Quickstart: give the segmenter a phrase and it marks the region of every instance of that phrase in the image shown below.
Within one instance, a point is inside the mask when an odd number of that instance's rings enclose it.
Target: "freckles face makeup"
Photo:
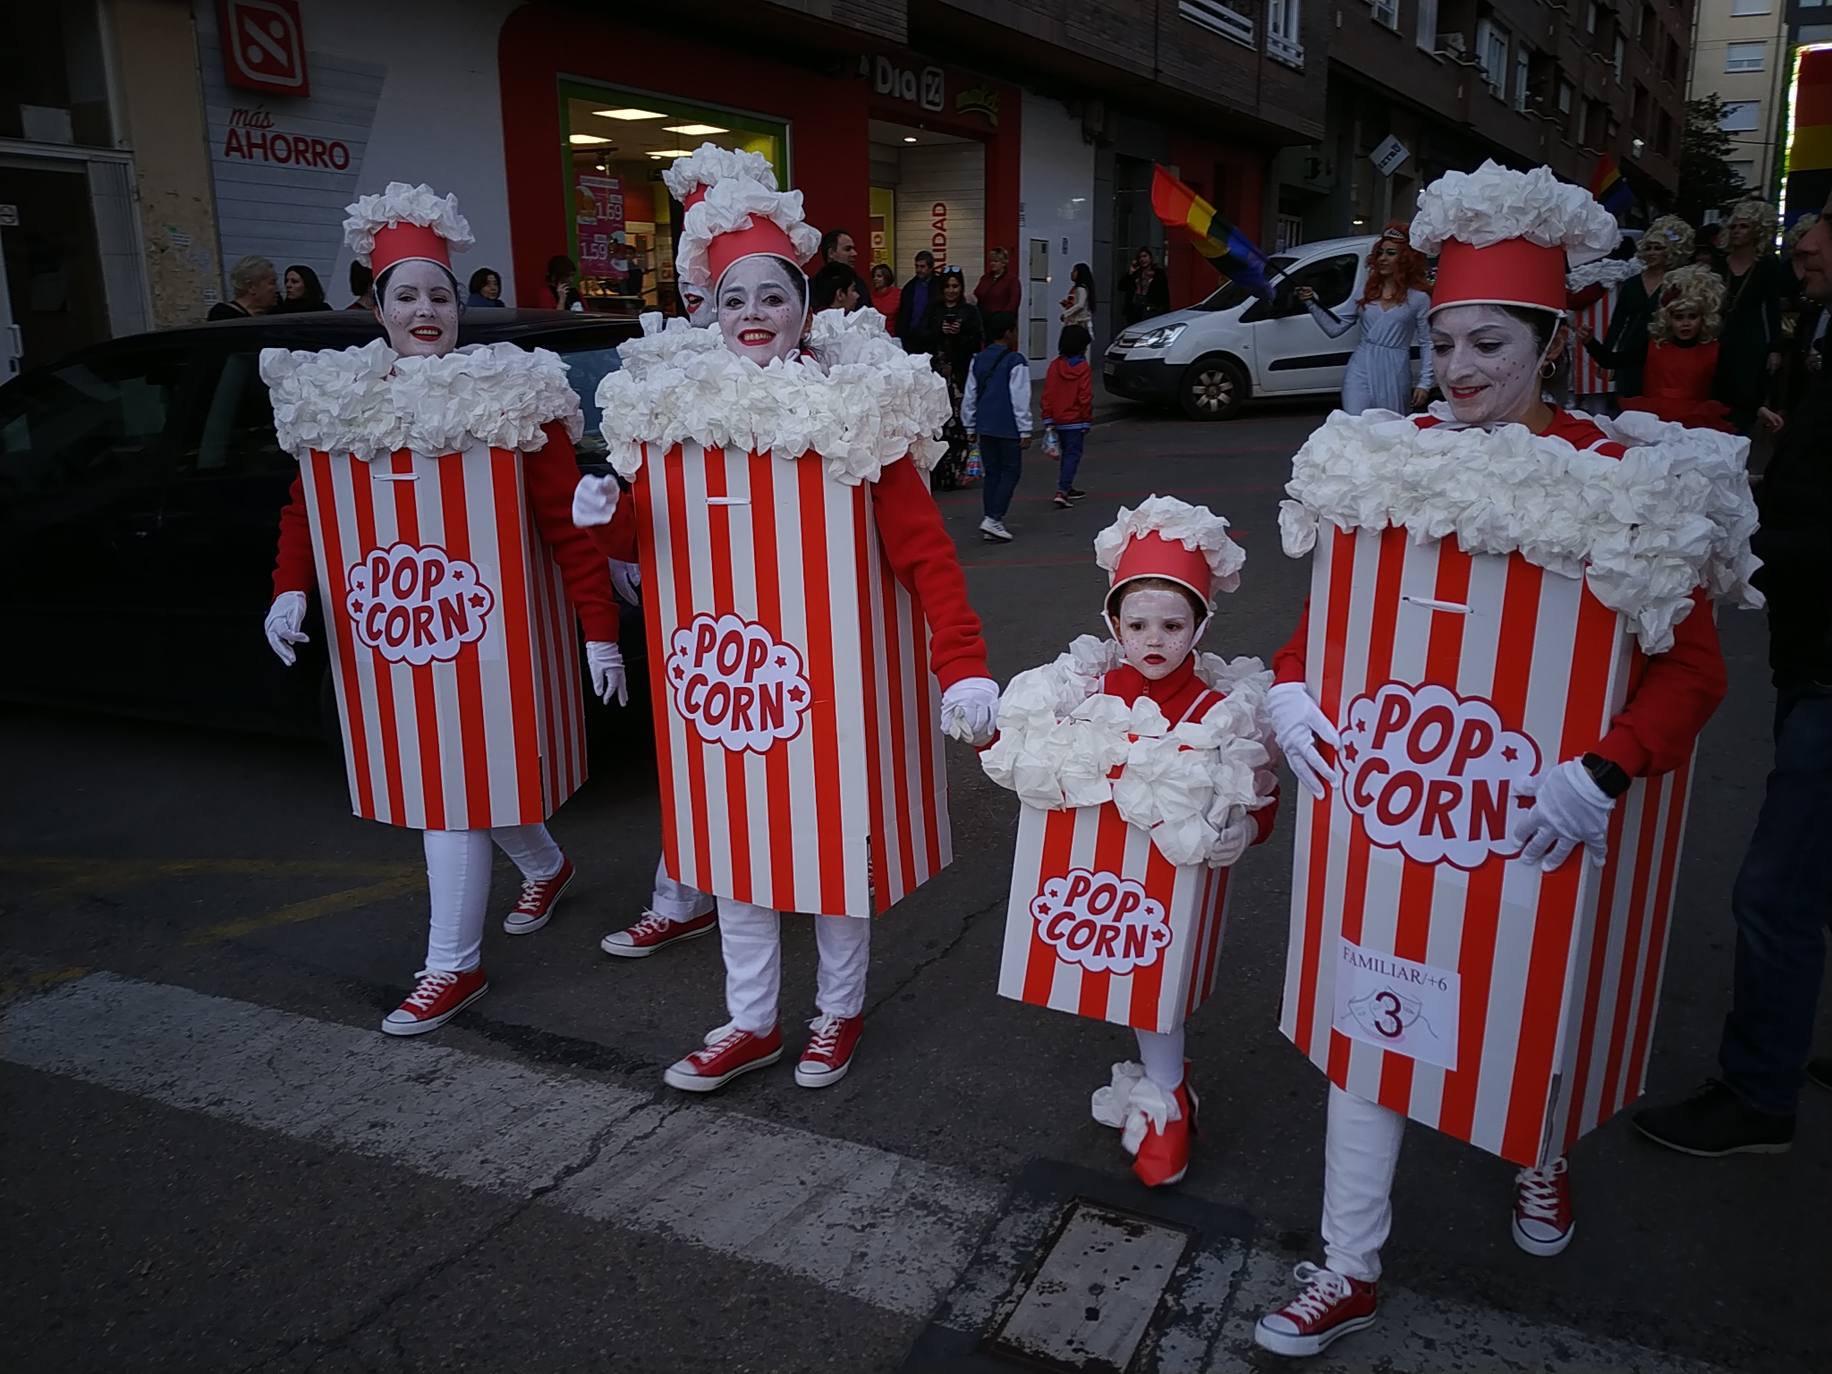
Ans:
[[[1432,347],[1438,379],[1457,421],[1474,425],[1490,425],[1520,420],[1540,397],[1542,385],[1539,369],[1542,361],[1537,337],[1531,326],[1497,306],[1472,304],[1447,307],[1431,317]]]
[[[1186,660],[1194,643],[1197,627],[1188,599],[1179,592],[1161,589],[1148,589],[1126,593],[1121,600],[1118,617],[1109,619],[1127,662],[1149,680],[1160,680],[1175,670]]]
[[[802,296],[788,278],[786,265],[770,255],[753,255],[733,263],[719,282],[717,296],[717,322],[729,349],[762,365],[776,358],[786,358],[799,344],[806,315]]]
[[[392,348],[400,356],[442,356],[455,348],[460,314],[456,291],[448,275],[435,264],[424,260],[410,260],[399,263],[388,275],[384,296],[377,308]]]

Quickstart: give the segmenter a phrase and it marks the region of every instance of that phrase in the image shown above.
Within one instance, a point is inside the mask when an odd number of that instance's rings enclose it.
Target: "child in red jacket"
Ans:
[[[1046,374],[1041,406],[1043,419],[1056,433],[1060,447],[1058,488],[1053,503],[1059,509],[1067,509],[1086,494],[1072,485],[1093,418],[1091,369],[1085,357],[1092,339],[1084,325],[1066,325],[1059,334],[1058,357],[1051,362]]]

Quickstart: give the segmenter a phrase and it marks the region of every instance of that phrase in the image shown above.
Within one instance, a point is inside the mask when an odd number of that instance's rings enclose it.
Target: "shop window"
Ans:
[[[1301,43],[1300,24],[1300,0],[1268,0],[1266,52],[1275,59],[1301,69],[1304,61],[1304,50]]]
[[[1724,69],[1725,73],[1761,72],[1765,66],[1766,45],[1764,41],[1727,42]]]
[[[587,311],[627,315],[678,308],[674,271],[677,208],[659,177],[671,160],[706,143],[762,154],[774,167],[779,185],[789,186],[787,125],[761,116],[692,104],[666,97],[565,80],[559,84],[563,112],[561,136],[568,169],[569,235],[563,251],[577,264],[580,295]]]
[[[1251,12],[1245,8],[1249,0],[1179,0],[1178,12],[1186,21],[1235,41],[1251,46],[1255,44],[1255,24]]]
[[[1758,100],[1739,101],[1723,102],[1721,108],[1720,129],[1724,132],[1754,132],[1758,123]]]

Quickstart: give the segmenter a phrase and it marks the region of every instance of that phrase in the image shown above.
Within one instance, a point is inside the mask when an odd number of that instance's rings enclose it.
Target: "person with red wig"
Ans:
[[[1342,337],[1359,322],[1363,332],[1345,371],[1340,408],[1354,415],[1375,409],[1404,414],[1423,406],[1434,384],[1427,315],[1430,307],[1425,257],[1409,245],[1407,225],[1396,222],[1387,225],[1370,250],[1363,294],[1343,316],[1317,302],[1313,289],[1301,286],[1296,295],[1324,331],[1332,338]],[[1414,347],[1421,361],[1420,375],[1414,384],[1411,364]]]

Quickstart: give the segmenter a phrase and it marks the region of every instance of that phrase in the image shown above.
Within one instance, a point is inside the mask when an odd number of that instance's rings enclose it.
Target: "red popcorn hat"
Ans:
[[[451,272],[451,253],[467,249],[475,243],[467,221],[458,211],[455,195],[439,196],[426,184],[412,186],[403,182],[390,182],[381,195],[365,195],[346,207],[348,216],[343,224],[345,241],[358,262],[368,266],[376,277],[401,261],[420,260],[433,262]]]
[[[687,157],[678,159],[662,174],[669,191],[685,205],[677,252],[677,276],[685,282],[703,281],[714,287],[733,263],[759,253],[778,256],[800,268],[819,248],[821,234],[804,220],[800,191],[778,192],[773,170],[761,154],[724,149],[707,143]]]
[[[1422,191],[1411,227],[1412,247],[1439,258],[1431,311],[1465,303],[1511,306],[1562,313],[1567,305],[1567,269],[1592,262],[1614,250],[1621,236],[1616,220],[1583,188],[1559,181],[1547,167],[1518,172],[1488,161],[1473,173],[1449,172]]]
[[[1097,564],[1111,575],[1107,605],[1111,609],[1121,589],[1128,583],[1144,578],[1161,578],[1186,588],[1212,612],[1216,593],[1236,591],[1246,552],[1227,534],[1228,521],[1203,506],[1193,506],[1177,498],[1153,495],[1135,509],[1121,508],[1116,521],[1095,538]]]

